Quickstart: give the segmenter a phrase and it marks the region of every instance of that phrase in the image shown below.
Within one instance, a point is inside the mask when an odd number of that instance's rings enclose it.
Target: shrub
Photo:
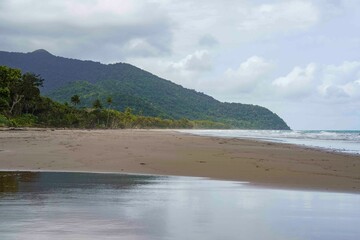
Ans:
[[[20,115],[15,118],[12,119],[13,122],[15,126],[31,127],[35,126],[37,121],[37,117],[31,114],[22,114],[24,115]]]
[[[5,115],[0,114],[0,127],[7,127],[12,126],[12,124],[11,120],[10,120],[4,116]]]

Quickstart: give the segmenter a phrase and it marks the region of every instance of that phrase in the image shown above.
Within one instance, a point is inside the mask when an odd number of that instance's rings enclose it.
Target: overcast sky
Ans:
[[[356,0],[227,0],[75,0],[0,0],[0,50],[6,51],[27,52],[42,48],[47,50],[54,55],[99,61],[104,63],[127,62],[184,86],[210,95],[221,101],[238,102],[262,105],[277,113],[294,129],[360,129],[360,1]]]

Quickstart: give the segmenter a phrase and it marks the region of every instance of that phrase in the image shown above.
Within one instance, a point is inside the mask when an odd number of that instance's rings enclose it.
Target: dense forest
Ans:
[[[91,108],[78,107],[82,99],[78,95],[74,95],[69,98],[70,104],[67,103],[63,104],[56,102],[47,97],[41,96],[40,91],[44,81],[40,76],[32,73],[28,73],[22,74],[20,70],[11,68],[4,66],[0,66],[0,127],[9,126],[48,127],[92,128],[229,128],[230,126],[225,124],[208,121],[190,121],[186,119],[180,119],[178,120],[144,116],[133,114],[131,108],[126,108],[123,112],[112,109],[113,100],[110,96],[103,102],[97,99],[93,102]]]
[[[187,119],[195,121],[217,122],[226,127],[248,129],[290,129],[278,115],[263,107],[249,104],[231,103],[223,103],[205,94],[188,89],[161,78],[129,64],[123,63],[110,64],[106,65],[96,62],[64,58],[55,56],[44,50],[38,50],[30,53],[18,53],[0,52],[0,64],[14,68],[18,68],[25,72],[33,72],[39,74],[46,79],[41,90],[43,95],[63,104],[69,103],[72,96],[78,95],[81,100],[75,109],[84,108],[91,108],[94,101],[98,100],[105,104],[108,97],[112,98],[111,108],[124,113],[127,108],[131,108],[133,114],[153,118],[176,120]]]

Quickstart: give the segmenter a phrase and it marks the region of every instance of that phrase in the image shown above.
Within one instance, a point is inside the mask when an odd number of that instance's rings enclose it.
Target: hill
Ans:
[[[97,98],[104,102],[107,97],[111,96],[113,100],[112,108],[123,110],[127,107],[131,107],[135,113],[140,113],[146,116],[157,116],[174,119],[186,118],[192,120],[208,120],[226,123],[237,128],[260,129],[290,129],[279,116],[267,109],[260,106],[236,103],[224,103],[202,93],[188,89],[126,63],[102,64],[98,62],[78,60],[55,56],[44,50],[38,50],[28,53],[16,53],[0,51],[0,65],[21,69],[24,72],[32,72],[41,75],[45,80],[42,93],[58,101],[63,102],[69,101],[70,97],[75,94],[79,94],[83,106],[88,106]]]

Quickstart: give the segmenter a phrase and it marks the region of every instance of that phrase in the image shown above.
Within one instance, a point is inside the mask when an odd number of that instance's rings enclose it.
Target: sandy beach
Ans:
[[[326,152],[320,150],[300,147],[293,145],[264,142],[253,140],[231,139],[195,136],[172,131],[144,130],[63,130],[36,129],[23,131],[0,131],[0,170],[32,170],[110,172],[140,173],[151,174],[207,177],[218,179],[244,181],[252,184],[272,187],[360,193],[360,156]]]

